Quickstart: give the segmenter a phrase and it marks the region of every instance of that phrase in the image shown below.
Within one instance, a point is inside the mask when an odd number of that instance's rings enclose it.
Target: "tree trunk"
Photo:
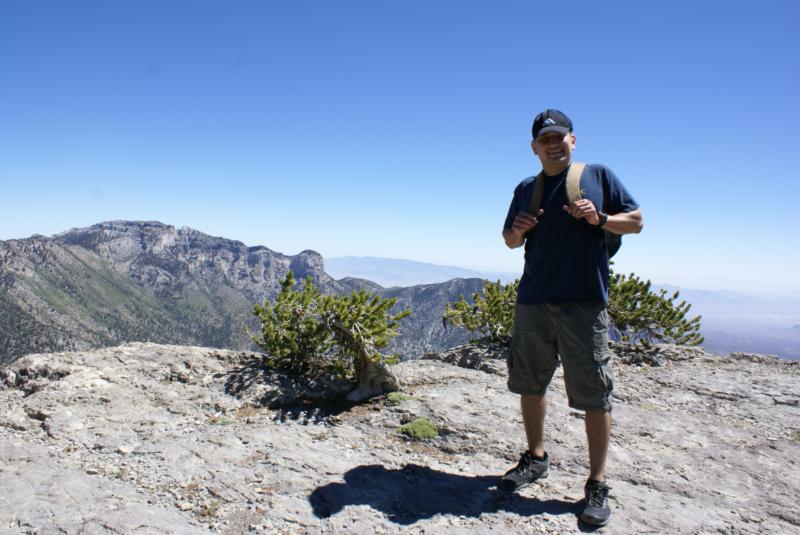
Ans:
[[[360,342],[352,332],[338,321],[330,321],[330,325],[337,337],[358,353],[354,363],[355,379],[359,385],[347,395],[346,399],[355,402],[359,402],[383,393],[399,390],[399,382],[395,376],[381,359],[381,355],[371,346]]]
[[[358,386],[348,394],[347,399],[354,402],[359,402],[383,393],[399,390],[399,383],[396,377],[384,362],[376,361],[366,358],[360,358],[355,364],[355,377],[358,382]]]

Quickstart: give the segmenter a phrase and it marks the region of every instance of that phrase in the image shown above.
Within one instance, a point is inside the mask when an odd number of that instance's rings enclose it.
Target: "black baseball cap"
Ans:
[[[552,109],[546,109],[535,117],[532,128],[533,139],[537,138],[542,134],[549,132],[557,132],[563,134],[573,131],[573,123],[565,114],[560,111]]]

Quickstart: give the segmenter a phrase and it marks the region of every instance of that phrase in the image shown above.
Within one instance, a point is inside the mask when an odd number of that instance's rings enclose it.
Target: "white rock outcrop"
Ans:
[[[552,463],[550,477],[512,496],[496,492],[497,478],[514,463],[525,445],[516,396],[506,391],[504,364],[484,348],[464,347],[391,367],[410,399],[379,397],[359,405],[320,400],[334,392],[343,397],[349,385],[334,384],[304,385],[261,369],[255,354],[195,347],[133,344],[93,351],[29,355],[0,370],[0,533],[574,533],[582,529],[578,522],[587,463],[582,414],[567,408],[560,372],[554,381],[546,430]],[[635,366],[627,349],[615,365],[614,432],[608,467],[613,518],[603,533],[726,533],[779,534],[800,533],[800,469],[800,364],[761,356],[716,357],[694,348],[663,347],[647,359],[661,366]],[[415,443],[397,432],[399,425],[424,416],[439,427],[439,438]]]

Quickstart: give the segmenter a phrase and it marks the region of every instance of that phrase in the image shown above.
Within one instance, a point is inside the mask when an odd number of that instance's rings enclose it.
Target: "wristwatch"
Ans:
[[[598,226],[602,228],[607,222],[608,220],[608,214],[602,211],[598,212],[599,221]]]

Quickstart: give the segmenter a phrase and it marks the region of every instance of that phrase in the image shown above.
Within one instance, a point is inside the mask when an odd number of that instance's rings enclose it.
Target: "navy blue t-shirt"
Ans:
[[[521,304],[599,301],[608,303],[608,254],[603,230],[583,220],[576,220],[561,208],[567,203],[565,171],[553,177],[544,175],[545,183],[541,207],[544,211],[537,225],[529,234],[527,239],[524,270],[518,289],[517,302]],[[635,211],[639,206],[613,172],[604,166],[593,164],[586,166],[581,179],[581,197],[592,200],[597,208],[602,205],[602,210],[609,214]],[[517,214],[521,211],[529,212],[535,177],[529,177],[522,181],[515,189],[504,227],[510,229]]]

